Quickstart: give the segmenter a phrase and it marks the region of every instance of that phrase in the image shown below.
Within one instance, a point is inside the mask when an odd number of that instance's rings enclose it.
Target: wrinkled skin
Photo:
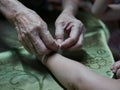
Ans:
[[[48,30],[47,25],[34,11],[30,10],[29,10],[24,13],[17,15],[16,14],[16,18],[14,20],[14,24],[16,28],[19,40],[27,50],[33,54],[37,55],[41,55],[50,53],[52,51],[56,51],[58,50],[58,46],[56,42],[53,38]]]
[[[84,33],[85,32],[85,28],[81,21],[75,18],[75,13],[77,13],[78,7],[78,0],[65,0],[65,3],[63,0],[64,5],[63,6],[63,10],[59,17],[57,19],[55,23],[56,31],[55,29],[56,40],[52,37],[48,29],[47,25],[38,14],[31,10],[26,7],[21,3],[17,0],[0,0],[0,10],[5,17],[15,25],[17,32],[19,40],[25,48],[26,49],[31,53],[37,55],[35,56],[47,54],[54,51],[55,52],[57,52],[60,46],[63,49],[69,50],[73,50],[77,49],[82,46]],[[49,0],[49,2],[62,3],[61,2],[60,0],[53,0]],[[65,35],[66,34],[69,36],[65,39],[64,40]]]
[[[55,33],[57,42],[58,42],[62,49],[67,50],[76,50],[81,47],[83,43],[83,39],[85,31],[85,28],[81,21],[77,19],[72,15],[66,12],[62,12],[58,18],[57,19],[55,23],[56,31]],[[65,35],[69,36],[65,39],[67,40],[64,40],[64,37]]]

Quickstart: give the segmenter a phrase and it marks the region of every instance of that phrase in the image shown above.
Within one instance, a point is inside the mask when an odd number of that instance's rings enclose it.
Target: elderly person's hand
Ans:
[[[68,13],[63,11],[59,17],[57,19],[55,23],[56,28],[56,32],[55,33],[57,42],[58,42],[62,49],[67,50],[75,50],[81,47],[83,43],[83,39],[85,30],[85,28],[82,22],[74,17],[74,15]],[[65,35],[69,36],[64,40]]]
[[[28,10],[24,13],[16,15],[16,17],[13,22],[14,23],[17,30],[17,32],[19,40],[28,51],[36,55],[40,55],[47,54],[52,51],[56,51],[58,50],[58,46],[56,42],[53,38],[48,30],[47,25],[35,12],[31,10]]]
[[[30,10],[30,9],[26,7],[21,3],[17,0],[0,0],[0,10],[3,15],[10,21],[11,21],[11,23],[15,25],[17,32],[19,40],[28,51],[36,55],[37,56],[44,55],[42,54],[47,54],[52,51],[57,51],[59,47],[58,46],[56,42],[53,38],[48,30],[47,25],[40,17],[40,16],[36,15],[38,14],[36,13],[32,10]]]

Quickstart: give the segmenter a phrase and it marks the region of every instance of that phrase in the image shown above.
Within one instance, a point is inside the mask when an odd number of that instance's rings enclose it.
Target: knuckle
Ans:
[[[42,22],[41,24],[37,24],[30,28],[30,29],[27,33],[29,34],[41,31],[42,30],[47,30],[47,24],[45,23],[43,24]]]
[[[41,25],[39,24],[34,25],[32,28],[31,26],[31,30],[36,30],[41,28]]]
[[[47,24],[44,22],[42,22],[38,27],[42,30],[47,30]]]
[[[32,27],[24,33],[27,35],[36,34],[37,31],[40,30],[40,26],[36,26],[38,25]]]

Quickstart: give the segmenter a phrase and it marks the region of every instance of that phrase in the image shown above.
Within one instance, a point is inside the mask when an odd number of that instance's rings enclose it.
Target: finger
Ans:
[[[113,73],[116,73],[117,69],[120,69],[120,61],[116,61],[118,62],[115,62],[115,65],[114,63],[111,69]]]
[[[63,42],[61,46],[63,50],[64,49],[67,49],[71,47],[76,44],[78,40],[82,30],[81,28],[81,31],[78,25],[74,25],[71,29],[71,31],[68,39],[67,39]]]
[[[49,49],[56,52],[58,50],[59,46],[55,40],[54,38],[53,40],[53,38],[49,31],[47,30],[42,30],[42,32],[40,32],[40,35],[42,40],[48,49]]]
[[[82,33],[79,38],[78,42],[73,46],[70,48],[68,49],[71,51],[76,50],[80,50],[81,46],[82,48],[83,42],[84,34]]]
[[[29,38],[30,39],[32,44],[33,44],[34,47],[36,52],[38,53],[35,53],[39,55],[48,54],[50,51],[44,44],[39,35],[39,32],[38,34],[35,30],[32,34],[28,34]]]
[[[85,32],[86,31],[85,27],[83,27],[81,35],[80,34],[78,42],[72,47],[68,49],[71,51],[76,50],[80,50],[81,46],[82,48],[84,38]]]
[[[66,26],[65,24],[63,28],[63,26],[59,24],[60,25],[56,25],[56,29],[55,34],[57,42],[61,47],[61,45],[64,39],[64,29]]]
[[[69,27],[72,22],[65,22],[67,23],[62,23],[62,25],[60,26],[62,26],[64,30],[68,28],[66,27]]]
[[[70,30],[74,25],[71,23],[69,23],[65,30]]]

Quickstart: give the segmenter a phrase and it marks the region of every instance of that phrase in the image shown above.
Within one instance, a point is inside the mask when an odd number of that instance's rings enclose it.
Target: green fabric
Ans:
[[[110,68],[114,62],[112,55],[107,45],[106,38],[104,32],[101,30],[91,33],[87,33],[85,36],[85,39],[83,47],[81,51],[77,50],[79,51],[69,52],[63,52],[63,55],[69,58],[71,58],[78,61],[83,63],[83,64],[87,66],[92,70],[100,74],[108,77],[112,77],[113,75],[110,70]]]
[[[7,37],[11,35],[7,35],[10,34],[8,28],[7,29],[5,33],[4,33],[1,31],[2,34],[1,39],[5,43],[12,48],[14,47],[15,48],[8,51],[0,53],[0,90],[63,90],[63,89],[53,78],[50,73],[39,61],[34,58],[36,57],[31,55],[23,48],[18,46],[20,46],[21,45],[10,43],[13,42],[18,42],[16,38],[16,34],[12,35],[12,39]],[[85,13],[81,13],[77,16],[83,18],[80,18],[84,23],[87,29],[87,31],[85,37],[83,48],[80,51],[70,52],[63,51],[62,54],[67,57],[78,61],[81,62],[89,68],[99,74],[112,78],[113,75],[110,69],[111,66],[114,62],[111,52],[108,47],[107,42],[109,35],[107,29],[101,21]]]

